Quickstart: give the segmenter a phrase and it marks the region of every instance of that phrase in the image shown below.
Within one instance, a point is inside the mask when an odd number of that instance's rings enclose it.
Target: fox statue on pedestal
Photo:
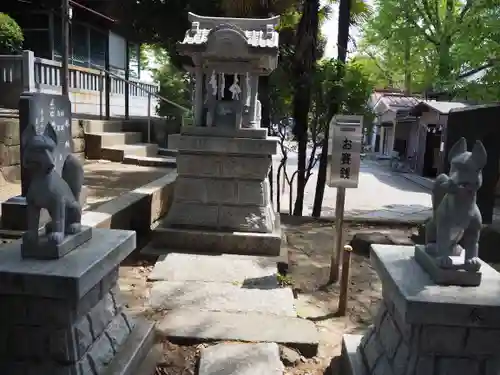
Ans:
[[[55,157],[54,153],[58,144],[57,135],[50,122],[46,127],[43,134],[37,134],[35,126],[28,126],[23,132],[21,138],[23,149],[23,166],[30,176],[30,180],[26,196],[28,228],[23,237],[24,246],[37,245],[39,238],[40,209],[46,209],[51,217],[51,222],[47,224],[46,228],[49,242],[57,245],[63,242],[66,235],[81,232],[81,216],[82,208],[79,202],[84,176],[83,166],[74,155],[69,154],[64,161],[61,175],[55,169]]]
[[[478,245],[482,221],[481,214],[476,202],[477,192],[482,184],[482,171],[487,161],[487,153],[481,141],[476,142],[471,152],[467,151],[467,143],[463,137],[454,144],[449,153],[450,170],[449,175],[443,174],[439,175],[435,182],[432,193],[433,217],[426,225],[426,252],[436,258],[440,267],[445,268],[454,268],[453,262],[450,256],[460,255],[461,249],[465,250],[464,264],[460,267],[468,271],[475,272],[479,271],[481,264],[478,257]]]

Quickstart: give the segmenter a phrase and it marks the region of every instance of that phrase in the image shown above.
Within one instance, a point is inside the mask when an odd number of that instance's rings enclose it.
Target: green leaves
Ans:
[[[0,54],[11,54],[17,52],[21,50],[24,37],[21,29],[14,19],[13,19],[8,15],[4,13],[0,13]]]
[[[360,51],[358,58],[365,59],[372,58],[391,84],[403,90],[405,83],[405,74],[410,73],[413,83],[411,87],[414,91],[428,89],[443,89],[455,85],[458,76],[464,71],[481,65],[500,54],[500,0],[376,0],[374,14],[364,26],[362,40],[359,45]],[[379,73],[378,83],[383,83]],[[371,76],[376,75],[372,68]]]

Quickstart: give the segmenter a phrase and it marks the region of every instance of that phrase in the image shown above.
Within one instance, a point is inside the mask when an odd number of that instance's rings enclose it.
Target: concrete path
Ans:
[[[317,330],[313,322],[297,317],[294,298],[291,288],[279,286],[276,258],[232,255],[202,255],[171,253],[159,258],[148,280],[153,282],[150,295],[150,306],[157,311],[166,311],[165,318],[157,325],[160,334],[171,339],[192,342],[217,341],[250,342],[254,344],[243,346],[235,346],[241,344],[226,344],[208,348],[202,352],[199,375],[230,374],[234,375],[261,374],[282,374],[277,345],[260,345],[255,343],[274,343],[285,344],[295,348],[308,358],[316,355],[319,339]],[[255,369],[251,372],[253,364],[263,371]],[[224,365],[229,367],[222,371]]]
[[[357,221],[399,223],[421,223],[431,216],[431,198],[429,189],[420,184],[405,178],[403,174],[393,172],[374,161],[367,160],[362,162],[359,179],[359,186],[355,189],[346,189],[345,219]],[[304,205],[304,215],[311,215],[313,206],[318,170],[316,166],[306,186]],[[336,193],[336,188],[326,187],[323,203],[322,212],[322,217],[334,217],[335,213]],[[289,189],[287,187],[282,196],[281,212],[288,213]],[[290,175],[296,170],[297,166],[296,154],[290,154],[287,169]],[[275,166],[279,161],[279,157],[275,157]],[[294,188],[293,199],[295,199],[296,193]]]

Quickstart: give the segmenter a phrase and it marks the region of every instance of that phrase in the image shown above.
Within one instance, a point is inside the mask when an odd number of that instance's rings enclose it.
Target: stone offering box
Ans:
[[[167,217],[157,230],[152,242],[157,246],[208,252],[254,253],[276,255],[280,252],[281,230],[271,202],[270,189],[268,177],[273,155],[277,152],[277,139],[267,136],[267,129],[260,128],[259,104],[257,100],[259,76],[270,74],[277,64],[278,48],[278,34],[275,29],[280,17],[265,19],[220,18],[201,17],[190,13],[189,17],[192,26],[178,47],[180,53],[191,57],[194,67],[190,68],[194,74],[196,82],[194,99],[195,125],[183,127],[178,144],[177,167],[178,176],[175,185],[174,200]]]
[[[153,325],[130,317],[125,311],[117,283],[119,265],[136,247],[135,231],[92,229],[92,239],[58,260],[43,260],[21,259],[21,241],[5,245],[0,252],[0,374],[11,375],[152,375],[156,362],[148,369],[141,368],[152,353],[154,337]]]
[[[383,300],[373,324],[363,336],[353,335],[344,335],[342,351],[342,375],[500,375],[500,274],[484,262],[482,266],[482,283],[477,287],[443,286],[435,284],[428,275],[414,259],[414,246],[373,245],[371,252],[372,263],[381,280]]]
[[[50,94],[26,92],[21,95],[19,103],[19,124],[20,122],[19,135],[20,139],[23,132],[29,125],[34,125],[38,134],[43,133],[47,124],[51,123],[57,135],[58,143],[55,152],[55,169],[60,175],[66,157],[73,151],[73,141],[71,127],[72,117],[70,100],[65,96],[57,94]],[[21,178],[22,192],[20,196],[13,197],[2,203],[2,229],[16,231],[23,231],[27,229],[26,208],[26,202],[25,198],[31,177],[23,167],[23,157],[24,153],[23,146],[21,143]],[[83,208],[85,204],[88,193],[84,185],[80,197],[80,202]],[[48,220],[48,215],[45,210],[42,213],[40,222],[41,228]]]

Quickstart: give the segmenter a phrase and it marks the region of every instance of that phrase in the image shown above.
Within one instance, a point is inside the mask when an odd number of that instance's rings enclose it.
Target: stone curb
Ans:
[[[152,182],[133,190],[119,196],[90,211],[84,211],[82,219],[82,224],[87,226],[111,229],[127,229],[134,230],[140,233],[150,231],[152,224],[165,215],[171,205],[174,185],[177,175],[177,171],[175,170]]]
[[[139,233],[145,233],[151,231],[151,225],[167,213],[172,201],[175,180],[178,172],[175,170],[162,177],[145,185],[123,194],[91,210],[83,212],[82,221],[82,225],[97,228],[114,229],[133,230]],[[0,237],[17,239],[22,236],[22,231],[14,231],[0,230]]]
[[[362,215],[358,216],[344,216],[344,222],[354,223],[359,224],[367,223],[367,224],[390,225],[417,225],[425,223],[429,219],[427,218],[416,219],[412,220],[404,219],[404,216],[400,218],[395,218],[391,219],[387,218],[380,218],[364,217]],[[335,222],[335,216],[325,216],[317,218],[310,216],[301,216],[302,220],[301,220],[304,224],[314,222],[332,223],[333,225]],[[282,219],[283,225],[287,225],[285,220]],[[290,215],[281,213],[282,217],[284,215],[288,216]]]

